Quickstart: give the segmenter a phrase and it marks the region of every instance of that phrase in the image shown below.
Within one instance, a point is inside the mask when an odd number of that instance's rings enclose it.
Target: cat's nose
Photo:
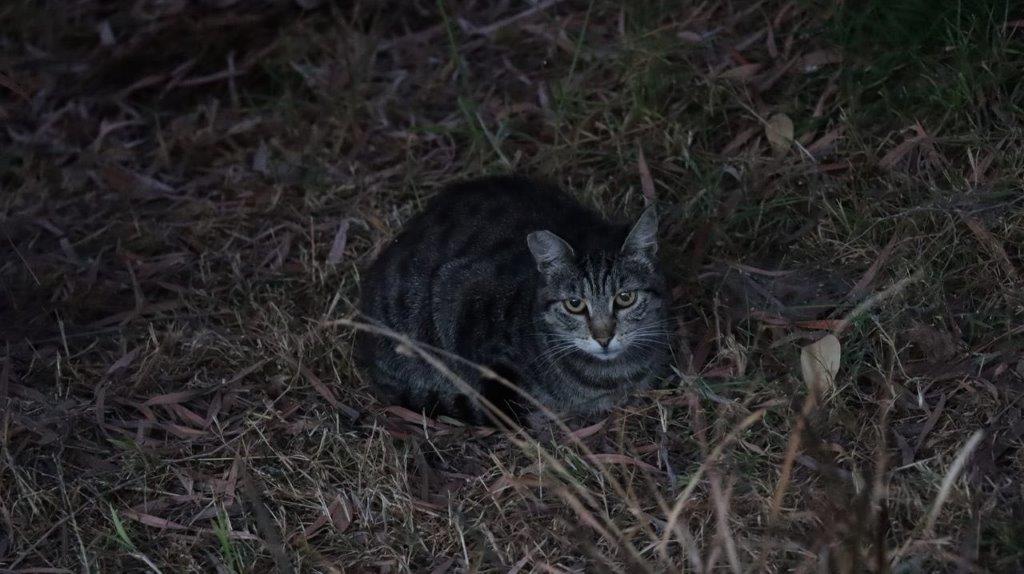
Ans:
[[[594,340],[600,344],[603,348],[607,348],[610,342],[614,335],[601,336],[593,335]]]

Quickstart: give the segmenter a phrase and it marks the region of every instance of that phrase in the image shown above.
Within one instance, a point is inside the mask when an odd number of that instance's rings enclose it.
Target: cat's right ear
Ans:
[[[540,272],[545,275],[555,268],[568,265],[574,255],[572,247],[560,237],[547,230],[531,232],[527,237],[527,244]]]

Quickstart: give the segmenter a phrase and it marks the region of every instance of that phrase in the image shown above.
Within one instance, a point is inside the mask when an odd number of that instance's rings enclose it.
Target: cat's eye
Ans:
[[[614,305],[619,308],[624,308],[632,306],[636,302],[637,296],[636,291],[625,291],[617,293],[614,299]]]
[[[563,301],[563,304],[566,310],[574,314],[579,314],[584,312],[586,308],[586,302],[578,298],[571,298]]]

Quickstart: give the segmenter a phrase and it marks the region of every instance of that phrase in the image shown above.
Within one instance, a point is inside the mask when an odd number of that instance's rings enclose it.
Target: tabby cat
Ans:
[[[361,310],[369,322],[409,336],[453,372],[447,374],[386,336],[361,331],[357,340],[357,361],[384,401],[434,415],[443,414],[478,423],[488,420],[479,395],[513,416],[529,415],[535,408],[505,384],[481,374],[480,364],[510,381],[554,412],[568,415],[597,413],[623,401],[630,393],[652,387],[665,370],[670,353],[665,279],[656,260],[657,216],[652,206],[645,210],[632,228],[607,222],[555,187],[520,177],[493,177],[457,184],[438,194],[381,253],[362,281]],[[451,378],[454,373],[480,394],[462,392]]]

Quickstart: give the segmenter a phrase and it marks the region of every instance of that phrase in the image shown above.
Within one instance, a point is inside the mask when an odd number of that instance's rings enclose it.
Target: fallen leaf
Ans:
[[[794,323],[794,326],[804,329],[821,330],[830,330],[838,327],[842,323],[842,319],[823,319],[821,320],[817,320],[799,321]]]
[[[911,151],[923,142],[925,139],[919,136],[914,136],[904,141],[897,145],[883,156],[879,163],[881,167],[888,169],[892,168]]]
[[[332,522],[338,532],[344,532],[351,524],[354,517],[354,511],[350,504],[339,494],[327,510]]]
[[[818,158],[823,156],[834,148],[834,144],[842,134],[844,128],[840,127],[828,132],[806,147],[808,152]]]
[[[801,349],[801,365],[802,375],[805,383],[812,392],[824,395],[834,389],[835,377],[840,367],[841,351],[841,344],[835,335],[829,334],[812,344],[805,346]]]
[[[753,126],[743,130],[738,134],[724,147],[720,153],[724,156],[728,156],[733,154],[738,151],[741,147],[749,141],[754,134],[758,132],[757,126]]]
[[[638,143],[637,147],[638,153],[638,168],[640,179],[642,192],[645,199],[645,204],[650,204],[654,202],[656,198],[653,180],[644,155],[642,146]]]
[[[109,376],[120,370],[126,368],[132,364],[138,355],[142,347],[138,347],[119,358],[108,370],[106,374]]]
[[[569,433],[569,436],[576,440],[580,440],[593,435],[601,430],[605,425],[607,419],[603,419],[597,423],[583,428],[578,429]]]
[[[722,79],[744,81],[748,81],[762,68],[761,64],[755,63],[741,65],[727,70],[718,76]]]
[[[794,128],[792,120],[786,115],[781,113],[777,113],[769,118],[765,127],[765,133],[768,140],[776,154],[782,155],[789,149],[792,144],[794,132]]]
[[[100,37],[100,42],[103,47],[110,47],[116,45],[116,39],[109,21],[105,19],[97,25],[97,30]]]
[[[961,211],[957,213],[979,241],[983,245],[994,255],[1006,274],[1015,282],[1021,282],[1021,276],[1013,263],[1004,247],[1003,243],[994,235],[977,219]]]
[[[819,50],[803,55],[800,60],[800,66],[803,72],[808,73],[816,71],[824,65],[842,63],[842,55],[835,51],[831,50]]]
[[[385,407],[385,411],[395,415],[401,419],[419,426],[426,426],[435,429],[443,429],[447,426],[431,418],[425,417],[421,414],[397,405]]]
[[[657,468],[650,464],[622,454],[616,453],[599,453],[588,455],[586,459],[596,462],[607,464],[619,464],[636,466],[647,470],[657,472]]]
[[[345,248],[347,244],[347,237],[350,224],[349,219],[345,219],[340,224],[333,240],[327,259],[328,265],[336,265],[342,261]]]
[[[677,35],[683,42],[692,45],[697,45],[701,44],[704,40],[702,35],[692,31],[680,31]]]
[[[154,396],[142,403],[146,406],[171,405],[185,402],[197,395],[198,391],[179,391],[175,392],[164,394]]]
[[[850,291],[847,297],[848,301],[853,301],[863,298],[868,292],[868,288],[876,277],[879,271],[889,258],[897,242],[897,236],[894,235],[880,253],[878,257]]]
[[[173,404],[169,406],[182,420],[186,421],[199,428],[206,428],[207,425],[205,419],[196,413],[180,404]]]
[[[206,431],[195,429],[172,423],[162,423],[159,427],[167,432],[185,440],[199,438],[206,435]]]
[[[130,519],[135,520],[145,525],[163,529],[180,530],[188,530],[187,526],[162,518],[148,514],[141,513],[126,509],[121,513]]]

